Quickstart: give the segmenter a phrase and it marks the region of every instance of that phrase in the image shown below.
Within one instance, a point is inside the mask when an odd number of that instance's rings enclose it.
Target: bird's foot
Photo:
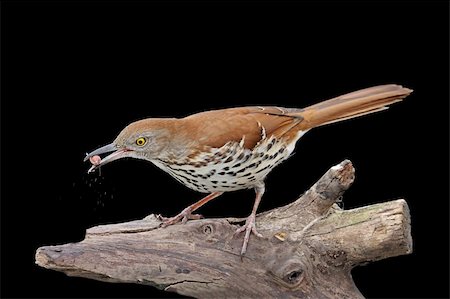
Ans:
[[[203,218],[203,216],[199,214],[192,214],[192,207],[188,207],[185,209],[177,215],[173,217],[164,217],[160,215],[156,217],[162,222],[160,226],[162,227],[166,227],[177,223],[181,221],[184,225],[187,221],[188,220],[194,219],[195,220]]]
[[[241,251],[241,258],[246,252],[251,232],[252,233],[256,235],[258,237],[263,237],[263,235],[259,233],[256,229],[255,214],[252,213],[246,220],[246,222],[243,226],[236,230],[235,235],[245,231],[244,239],[243,244]]]

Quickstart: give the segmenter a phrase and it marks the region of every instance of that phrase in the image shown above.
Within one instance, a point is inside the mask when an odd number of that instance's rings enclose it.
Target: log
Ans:
[[[386,258],[412,253],[409,210],[406,201],[401,199],[344,211],[336,204],[354,180],[354,169],[350,161],[346,160],[327,171],[311,188],[293,203],[257,215],[257,227],[263,238],[251,237],[246,255],[241,258],[242,235],[234,234],[239,225],[244,223],[244,219],[230,218],[194,220],[160,229],[161,223],[154,214],[143,219],[124,223],[97,226],[87,230],[85,239],[78,243],[40,247],[36,253],[36,263],[43,267],[63,272],[70,275],[110,282],[134,283],[147,285],[189,296],[200,298],[250,297],[317,298],[364,298],[352,281],[351,270],[356,266]]]

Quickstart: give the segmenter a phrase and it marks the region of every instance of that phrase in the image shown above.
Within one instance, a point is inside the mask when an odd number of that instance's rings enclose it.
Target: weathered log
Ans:
[[[117,224],[97,226],[87,230],[86,237],[82,242],[62,245],[40,247],[36,253],[36,263],[43,267],[63,272],[71,276],[78,276],[110,282],[122,282],[144,284],[190,296],[203,298],[224,297],[343,298],[364,298],[352,281],[351,268],[365,263],[412,252],[409,211],[406,202],[402,199],[345,211],[339,208],[336,203],[354,181],[354,169],[350,161],[346,160],[330,169],[305,193],[293,203],[259,214],[257,218],[257,227],[263,238],[251,237],[246,255],[242,259],[239,253],[242,243],[242,235],[235,235],[235,230],[244,220],[234,218],[197,220],[160,229],[160,222],[153,214],[141,220]]]

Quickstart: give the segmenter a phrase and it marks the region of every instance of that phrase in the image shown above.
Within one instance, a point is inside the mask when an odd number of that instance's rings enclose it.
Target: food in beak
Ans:
[[[99,167],[109,163],[110,162],[129,156],[129,153],[132,152],[131,150],[124,148],[120,149],[119,149],[108,155],[102,159],[99,155],[108,151],[102,150],[97,150],[89,154],[85,157],[85,161],[89,160],[92,165],[88,171],[89,174]]]
[[[89,157],[89,161],[90,161],[92,165],[90,169],[89,168],[88,173],[93,172],[96,168],[98,166],[101,164],[101,157],[97,155],[93,155],[95,156]]]
[[[101,159],[100,156],[96,155],[91,157],[90,156],[89,161],[90,161],[92,165],[96,166],[100,164],[101,163]]]
[[[100,166],[105,164],[111,160],[111,156],[115,156],[112,154],[102,159],[99,155],[111,152],[117,151],[117,146],[116,148],[115,144],[111,143],[112,144],[109,144],[99,148],[88,154],[86,154],[86,157],[84,158],[84,162],[85,161],[89,160],[92,165],[88,172],[89,173],[93,171]]]

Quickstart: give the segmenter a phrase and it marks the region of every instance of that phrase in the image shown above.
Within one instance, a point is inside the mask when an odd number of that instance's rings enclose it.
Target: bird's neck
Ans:
[[[192,135],[194,133],[188,123],[183,119],[165,119],[163,124],[164,128],[168,130],[169,134],[167,134],[168,138],[166,145],[160,152],[157,158],[159,160],[167,162],[172,161],[180,161],[185,160],[188,156],[192,154],[192,149],[196,149],[196,144],[197,142],[195,138],[193,140]]]

